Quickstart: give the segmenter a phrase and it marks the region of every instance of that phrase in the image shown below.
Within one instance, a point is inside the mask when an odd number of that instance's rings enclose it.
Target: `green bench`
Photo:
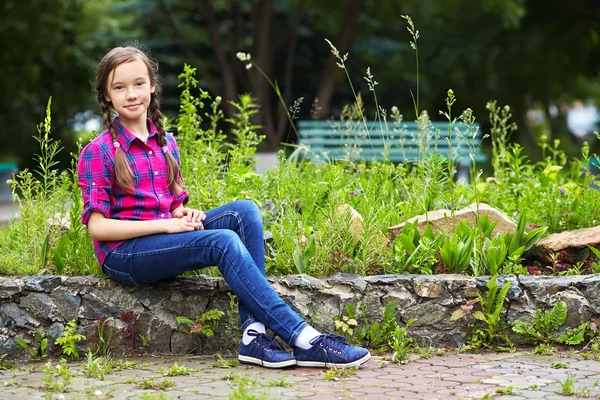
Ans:
[[[12,162],[0,162],[0,202],[8,202],[12,201],[12,191],[10,186],[5,182],[12,178],[12,174],[18,172],[18,168],[16,163]]]
[[[457,165],[457,179],[468,181],[469,169],[472,164],[470,143],[476,147],[480,144],[483,135],[479,123],[469,127],[463,122],[455,123],[449,135],[447,122],[432,122],[424,131],[420,131],[416,122],[408,121],[397,124],[388,121],[387,126],[379,121],[351,122],[308,120],[300,120],[297,124],[299,137],[298,144],[308,148],[303,158],[315,161],[349,159],[356,161],[388,160],[395,163],[414,162],[434,153],[453,158]],[[475,163],[485,163],[489,160],[480,148],[475,155]]]

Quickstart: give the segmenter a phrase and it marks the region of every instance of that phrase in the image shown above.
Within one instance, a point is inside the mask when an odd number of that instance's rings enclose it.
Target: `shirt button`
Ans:
[[[95,186],[97,184],[94,182],[92,182],[92,185]]]
[[[150,150],[149,153],[151,156],[153,153],[153,151]]]
[[[161,198],[163,197],[163,194],[161,194],[157,195]]]
[[[155,171],[154,174],[157,175],[158,175],[158,171]]]
[[[165,213],[161,214],[161,218],[162,216],[164,219],[165,214],[163,214]]]

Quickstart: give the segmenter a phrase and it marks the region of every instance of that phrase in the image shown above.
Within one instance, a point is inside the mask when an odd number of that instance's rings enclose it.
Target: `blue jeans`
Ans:
[[[180,274],[184,272],[216,265],[233,292],[238,297],[240,319],[243,330],[252,322],[259,320],[289,344],[293,344],[297,336],[307,323],[286,304],[282,300],[266,279],[264,260],[263,226],[260,212],[257,206],[251,201],[242,200],[233,202],[205,212],[204,230],[172,234],[158,234],[129,239],[106,257],[103,267],[104,272],[112,279],[124,284],[145,284]]]

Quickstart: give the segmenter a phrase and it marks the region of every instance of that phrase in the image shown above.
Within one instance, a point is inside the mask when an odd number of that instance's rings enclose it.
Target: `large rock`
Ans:
[[[491,223],[497,222],[493,234],[503,234],[516,232],[516,225],[510,218],[500,211],[484,203],[480,203],[478,207],[474,204],[452,213],[452,211],[444,209],[429,212],[412,218],[403,223],[388,228],[388,236],[392,242],[400,235],[406,223],[412,223],[416,220],[418,221],[417,228],[422,235],[429,223],[435,232],[443,231],[452,233],[461,221],[467,221],[472,228],[478,217],[480,218],[487,215]]]
[[[538,242],[537,246],[551,253],[570,247],[581,248],[589,244],[596,244],[600,243],[600,226],[589,228],[585,228],[572,231],[568,231],[552,234]]]

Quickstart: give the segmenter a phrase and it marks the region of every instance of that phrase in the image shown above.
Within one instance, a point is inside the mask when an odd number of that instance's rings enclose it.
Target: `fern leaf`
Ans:
[[[562,326],[566,320],[567,312],[567,306],[565,302],[561,301],[556,304],[550,312],[550,324],[554,330],[558,330]]]

